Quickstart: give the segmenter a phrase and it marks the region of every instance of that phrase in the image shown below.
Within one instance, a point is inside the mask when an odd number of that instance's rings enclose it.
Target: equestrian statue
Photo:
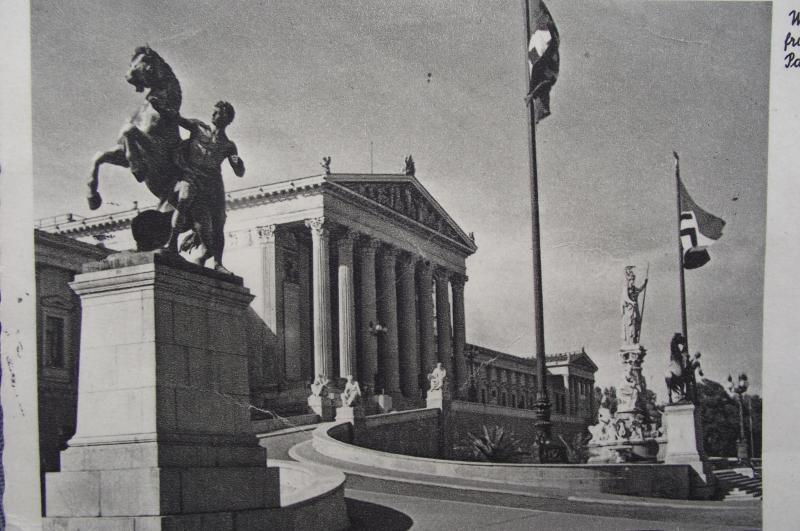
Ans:
[[[148,45],[135,49],[126,79],[139,92],[145,92],[144,102],[123,128],[115,147],[94,157],[87,197],[90,209],[95,210],[103,204],[99,189],[99,169],[104,163],[129,168],[136,180],[143,183],[159,200],[157,209],[143,212],[133,219],[131,226],[138,250],[145,251],[165,247],[172,252],[178,252],[178,235],[191,229],[192,233],[179,248],[185,252],[202,245],[203,253],[194,261],[202,266],[210,257],[216,270],[229,273],[222,265],[222,253],[224,246],[225,196],[220,165],[227,159],[238,177],[244,175],[244,165],[239,157],[235,144],[226,137],[225,129],[234,119],[234,108],[229,102],[220,101],[215,105],[210,126],[199,120],[188,119],[180,115],[182,96],[181,86],[169,64]],[[190,132],[188,140],[182,140],[179,131],[180,126]]]
[[[669,404],[673,404],[673,393],[677,394],[677,402],[695,402],[695,372],[703,378],[703,372],[700,366],[700,351],[690,357],[686,349],[686,341],[682,333],[675,333],[670,343],[670,361],[665,380],[668,391],[668,398]]]

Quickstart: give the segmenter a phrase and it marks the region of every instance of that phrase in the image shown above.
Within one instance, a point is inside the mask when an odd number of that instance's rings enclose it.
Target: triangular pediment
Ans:
[[[570,361],[570,365],[574,367],[584,369],[588,371],[594,372],[598,370],[598,368],[586,353],[582,353],[574,359]]]
[[[327,180],[345,188],[366,200],[376,203],[389,210],[442,235],[458,243],[474,252],[477,248],[471,236],[466,234],[424,188],[415,177],[403,175],[338,175],[327,176]]]

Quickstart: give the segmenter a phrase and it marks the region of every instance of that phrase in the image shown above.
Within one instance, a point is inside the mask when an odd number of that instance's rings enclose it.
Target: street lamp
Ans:
[[[737,443],[737,459],[741,462],[748,460],[749,456],[747,440],[745,434],[743,408],[743,396],[747,390],[749,385],[746,373],[739,373],[738,380],[735,384],[732,377],[729,373],[728,380],[728,391],[730,395],[738,397],[740,433]]]

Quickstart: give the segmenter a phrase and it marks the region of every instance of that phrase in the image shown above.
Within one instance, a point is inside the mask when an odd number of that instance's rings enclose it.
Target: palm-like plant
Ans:
[[[586,463],[589,458],[587,444],[591,437],[582,433],[578,433],[573,437],[572,444],[570,444],[559,434],[559,438],[564,445],[566,450],[567,460],[569,463],[578,464]]]
[[[513,460],[524,453],[519,442],[512,433],[507,433],[501,426],[496,426],[489,428],[482,426],[483,434],[479,437],[471,433],[467,434],[470,440],[470,446],[474,457],[482,461],[495,462],[508,462]]]

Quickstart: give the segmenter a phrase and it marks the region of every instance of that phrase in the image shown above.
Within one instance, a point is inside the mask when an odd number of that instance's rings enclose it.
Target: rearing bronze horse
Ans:
[[[670,363],[666,374],[665,381],[668,391],[668,398],[669,404],[673,404],[673,391],[678,397],[679,402],[688,400],[693,402],[695,390],[695,371],[702,377],[703,375],[699,360],[701,355],[698,351],[692,358],[686,352],[686,341],[683,335],[679,333],[675,333],[670,344]]]
[[[138,93],[147,90],[145,101],[122,130],[116,147],[108,151],[97,153],[94,158],[87,199],[91,210],[99,208],[103,201],[98,191],[98,179],[99,167],[106,163],[129,168],[137,180],[145,183],[148,188],[160,201],[160,210],[170,210],[168,205],[174,202],[173,195],[175,184],[181,173],[174,161],[174,153],[181,141],[178,128],[178,120],[182,97],[181,85],[170,67],[163,58],[147,45],[136,49],[126,78],[127,82],[133,85]]]

